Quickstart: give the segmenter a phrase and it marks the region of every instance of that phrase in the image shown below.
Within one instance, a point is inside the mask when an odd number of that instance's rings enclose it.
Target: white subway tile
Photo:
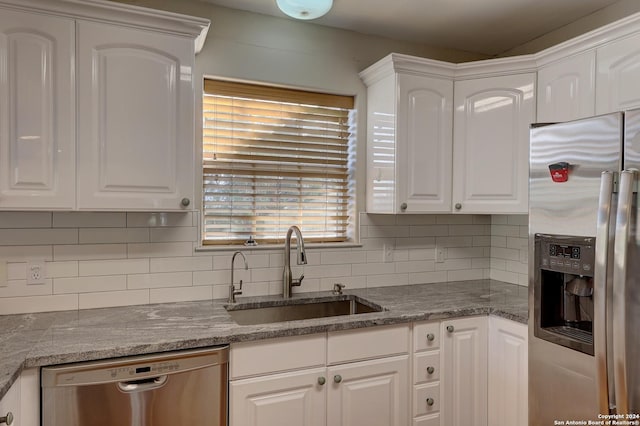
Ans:
[[[409,260],[409,250],[407,249],[394,249],[393,252],[393,260],[394,262],[407,261]]]
[[[484,257],[484,247],[463,247],[465,248],[457,247],[446,248],[446,259],[473,258]]]
[[[519,237],[524,238],[528,238],[529,235],[528,228],[527,226],[520,226],[519,229]]]
[[[418,261],[400,262],[396,263],[396,273],[405,273],[426,272],[435,270],[435,263],[432,259],[431,261]]]
[[[126,289],[126,276],[122,275],[112,275],[110,276],[80,277],[64,278],[55,278],[53,281],[53,288],[54,294],[79,293],[86,293],[105,292],[117,290],[122,290]]]
[[[491,225],[491,235],[499,236],[514,237],[520,237],[520,227],[512,225],[497,225],[493,224],[495,225]]]
[[[230,270],[216,270],[214,271],[193,271],[193,285],[199,286],[200,285],[230,285]]]
[[[153,288],[172,287],[178,287],[193,286],[192,272],[170,272],[168,273],[138,274],[128,275],[127,280],[127,288],[130,289]]]
[[[529,256],[528,250],[521,250],[519,254],[519,258],[520,262],[527,264],[528,264],[529,258],[528,254]]]
[[[474,215],[463,215],[455,214],[457,215],[447,214],[440,214],[436,216],[436,224],[457,225],[470,225],[474,223]]]
[[[296,286],[292,287],[292,293],[294,294],[301,293],[316,292],[320,291],[320,278],[307,278],[306,275],[301,286]]]
[[[507,242],[506,248],[507,247],[508,248],[520,250],[527,250],[528,246],[528,239],[524,238],[512,237],[507,237],[506,243]]]
[[[191,256],[193,253],[193,245],[189,242],[169,242],[165,243],[132,243],[127,245],[128,249],[128,258],[159,257],[186,256]]]
[[[382,287],[395,286],[408,285],[409,281],[408,274],[386,274],[382,275],[366,275],[367,287]]]
[[[492,221],[492,216],[490,215],[473,215],[472,218],[473,224],[491,225]]]
[[[410,233],[409,233],[411,237],[428,237],[445,236],[449,235],[450,229],[449,225],[428,225],[426,226],[411,226],[410,229]]]
[[[520,260],[520,252],[519,250],[503,248],[499,247],[492,247],[492,256],[499,259],[512,260]]]
[[[133,274],[140,273],[145,273],[149,272],[149,259],[119,259],[117,260],[105,260],[83,261],[79,261],[79,276],[119,275]]]
[[[472,246],[472,242],[473,240],[471,236],[451,236],[447,237],[436,237],[436,244],[445,247],[467,247]]]
[[[194,226],[191,212],[159,213],[145,213],[131,212],[127,214],[127,227],[173,227],[184,226],[189,227]]]
[[[389,244],[395,245],[396,238],[367,238],[362,240],[361,239],[362,249],[365,250],[382,249],[384,245]]]
[[[76,244],[78,241],[78,231],[75,229],[61,229],[39,228],[31,229],[0,229],[0,245],[4,246],[23,245],[35,245],[58,244]]]
[[[74,310],[78,310],[78,295],[73,294],[67,295],[51,295],[37,296],[0,298],[0,313],[4,315],[9,314],[44,312]]]
[[[320,291],[332,291],[335,283],[340,283],[345,285],[345,291],[352,289],[366,288],[367,284],[366,280],[366,276],[343,276],[341,277],[326,277],[320,278]]]
[[[212,300],[213,295],[211,286],[199,286],[195,287],[160,288],[150,289],[150,303],[162,303],[187,301],[206,300]]]
[[[0,246],[0,259],[10,262],[23,262],[29,259],[42,259],[49,261],[53,259],[53,249],[51,245],[45,245],[37,246]]]
[[[441,263],[435,263],[436,270],[444,270],[451,271],[449,270],[471,269],[471,259],[445,259],[445,262]]]
[[[156,228],[150,228],[150,242],[176,242],[187,241],[191,242],[198,241],[199,237],[196,227],[160,227]]]
[[[519,274],[511,272],[496,270],[491,269],[490,278],[496,280],[516,284],[519,282]]]
[[[125,306],[140,305],[149,303],[149,289],[144,289],[142,290],[129,290],[94,293],[86,293],[78,295],[79,301],[79,309],[88,309],[108,307]]]
[[[506,266],[506,270],[510,272],[515,272],[521,274],[527,274],[528,272],[528,265],[520,262],[518,261],[507,261]]]
[[[526,287],[530,286],[529,285],[528,275],[519,275],[517,282],[513,283]]]
[[[250,281],[255,282],[263,282],[281,280],[283,275],[283,268],[256,268],[254,269],[250,269],[251,277]],[[294,277],[298,277],[300,275],[292,272]],[[292,271],[294,270],[292,267]],[[305,273],[306,275],[306,268]]]
[[[456,225],[449,227],[449,235],[454,236],[461,236],[468,235],[472,236],[483,235],[490,235],[491,231],[491,225]]]
[[[31,296],[49,295],[53,294],[52,287],[52,279],[46,279],[44,284],[32,285],[27,285],[25,278],[18,280],[7,280],[7,287],[0,287],[0,298]]]
[[[0,212],[0,228],[50,228],[52,225],[52,214],[49,212]]]
[[[368,237],[368,231],[369,227],[365,226],[359,226],[358,231],[358,236],[360,240]]]
[[[366,226],[388,226],[396,224],[396,215],[383,215],[360,213],[360,224]]]
[[[396,217],[396,221],[397,225],[436,225],[436,217],[433,215],[424,215],[400,215]]]
[[[45,266],[46,272],[46,276],[49,278],[54,278],[73,277],[78,276],[78,270],[79,270],[77,261],[64,261],[60,262],[47,262]]]
[[[497,247],[506,248],[507,246],[507,237],[505,236],[492,235],[491,238],[491,246],[493,247]]]
[[[302,273],[304,273],[305,277],[312,278],[334,277],[339,276],[348,276],[352,274],[352,265],[334,265],[329,268],[321,265],[307,265],[303,268],[298,266],[292,269],[294,278],[298,277]],[[277,280],[282,281],[282,269],[279,269]],[[255,276],[253,273],[252,277],[255,281]],[[357,264],[361,266],[365,264]]]
[[[491,224],[494,225],[508,225],[509,223],[509,216],[507,215],[492,215],[491,218]]]
[[[508,262],[504,259],[500,259],[493,257],[490,260],[490,269],[493,270],[497,270],[506,271],[506,262]]]
[[[352,265],[351,270],[352,275],[369,275],[392,274],[395,272],[395,265],[393,262],[385,263],[374,263],[360,264]]]
[[[435,271],[433,272],[427,272],[413,273],[409,274],[409,284],[413,285],[416,284],[425,284],[443,282],[447,282],[447,271]]]
[[[78,260],[118,259],[123,259],[127,257],[127,246],[124,244],[96,244],[94,245],[57,245],[53,247],[53,258],[55,261]]]
[[[436,241],[437,238],[447,238],[449,237],[435,237],[432,236],[428,237],[422,237],[400,238],[396,239],[395,247],[398,249],[419,249],[427,247],[435,247]]]
[[[107,227],[126,227],[126,213],[116,212],[53,212],[53,228],[84,228]]]
[[[276,291],[278,287],[277,282],[269,281],[263,282],[250,282],[243,286],[243,291],[242,295],[238,296],[239,301],[241,297],[248,297],[268,295],[271,287],[273,285]],[[279,287],[279,291],[274,294],[282,294],[282,283],[280,280]],[[228,297],[228,287],[226,287],[226,297]]]
[[[467,270],[456,270],[452,271],[452,270],[447,271],[447,281],[456,281],[475,280],[479,280],[484,278],[484,269],[469,269]]]
[[[473,236],[472,239],[472,244],[474,247],[481,246],[490,246],[491,244],[491,238],[493,238],[489,235],[485,235],[487,236]]]
[[[491,262],[490,258],[486,257],[484,258],[476,258],[472,259],[471,269],[490,269],[491,267]]]
[[[528,226],[528,215],[524,214],[522,215],[509,215],[507,216],[507,220],[509,225]]]
[[[169,272],[194,271],[211,270],[213,265],[212,256],[207,256],[197,257],[177,257],[155,258],[150,259],[150,272]]]
[[[79,231],[79,240],[80,244],[91,244],[122,243],[142,243],[149,242],[149,228],[81,228]]]
[[[365,251],[358,251],[343,250],[339,251],[323,251],[321,254],[321,258],[320,263],[324,265],[341,264],[363,263],[367,261],[366,260],[367,255]]]
[[[369,228],[368,233],[369,238],[396,238],[409,237],[409,226],[399,226],[395,225],[393,226],[378,226]]]
[[[426,260],[434,260],[435,258],[436,252],[435,248],[427,248],[423,249],[414,249],[409,251],[409,261]]]

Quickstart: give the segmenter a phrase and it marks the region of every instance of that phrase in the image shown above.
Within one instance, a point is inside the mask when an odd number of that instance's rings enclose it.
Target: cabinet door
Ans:
[[[409,363],[408,356],[394,357],[341,365],[328,368],[327,424],[333,426],[403,426],[409,423],[409,388],[408,377]]]
[[[454,213],[526,213],[528,209],[528,182],[529,126],[535,119],[534,108],[535,74],[521,74],[456,82],[455,91],[454,149],[453,170],[453,195]]]
[[[193,77],[194,45],[191,39],[99,23],[78,21],[78,36],[78,209],[180,210],[186,208],[181,203],[182,198],[193,199],[194,186],[194,104]]]
[[[73,20],[62,18],[0,9],[0,209],[72,209],[75,204],[75,95],[73,82],[74,40]]]
[[[607,44],[597,50],[596,104],[596,114],[602,114],[640,107],[640,33],[627,38]]]
[[[487,419],[487,330],[487,317],[473,317],[442,321],[442,356],[441,363],[442,367],[441,382],[442,395],[441,400],[441,410],[442,424],[449,426],[487,426]]]
[[[11,386],[6,394],[0,401],[0,417],[7,416],[11,413],[13,420],[12,426],[21,426],[21,411],[20,404],[21,389],[20,377]]]
[[[489,425],[496,426],[526,425],[528,421],[528,332],[527,325],[495,317],[489,317],[489,375],[488,379],[489,387]]]
[[[229,426],[326,426],[326,393],[325,389],[329,384],[328,380],[323,386],[321,378],[326,378],[326,369],[320,368],[249,379],[230,381],[229,392]]]
[[[451,208],[451,185],[452,141],[453,114],[452,110],[453,96],[453,82],[449,80],[399,74],[398,79],[397,142],[398,204],[395,211],[410,213],[435,212],[449,212]]]
[[[595,51],[589,51],[573,56],[545,66],[538,71],[537,104],[537,122],[556,122],[573,120],[594,115],[595,111],[595,70],[596,56]]]

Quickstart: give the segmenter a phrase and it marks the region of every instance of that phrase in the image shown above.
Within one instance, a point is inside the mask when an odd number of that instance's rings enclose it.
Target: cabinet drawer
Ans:
[[[415,386],[413,394],[414,399],[413,404],[414,417],[423,416],[421,415],[431,414],[439,411],[440,391],[439,383],[432,383],[423,385]]]
[[[432,351],[428,352],[420,353],[414,355],[414,366],[413,373],[414,384],[417,384],[436,381],[440,380],[440,351]]]
[[[313,335],[279,338],[232,344],[230,350],[230,379],[278,372],[310,367],[324,366],[326,362],[326,334],[314,334]]]
[[[335,364],[349,361],[369,359],[398,354],[404,354],[409,352],[409,329],[408,325],[394,325],[389,326],[334,332],[328,333],[327,352],[327,364]]]
[[[440,415],[438,414],[433,414],[435,415],[431,415],[423,417],[418,418],[413,420],[413,426],[440,426]]]
[[[419,351],[423,350],[436,349],[440,347],[440,323],[436,321],[437,322],[419,323],[414,324],[413,335],[414,351]]]

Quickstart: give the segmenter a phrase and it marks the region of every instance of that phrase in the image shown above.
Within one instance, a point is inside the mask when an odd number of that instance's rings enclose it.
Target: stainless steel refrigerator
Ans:
[[[639,420],[634,415],[640,414],[640,236],[638,226],[638,184],[640,164],[640,110],[616,113],[563,123],[532,126],[530,144],[529,275],[529,425],[567,424],[558,422],[598,420]],[[606,417],[618,414],[624,417]]]

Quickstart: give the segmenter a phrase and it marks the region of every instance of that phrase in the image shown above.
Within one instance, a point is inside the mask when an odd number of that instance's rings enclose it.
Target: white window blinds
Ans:
[[[240,244],[253,237],[259,244],[281,242],[289,226],[296,225],[302,230],[306,241],[335,242],[347,240],[352,201],[352,153],[354,133],[352,125],[353,97],[341,96],[256,85],[205,79],[203,105],[203,244]]]

